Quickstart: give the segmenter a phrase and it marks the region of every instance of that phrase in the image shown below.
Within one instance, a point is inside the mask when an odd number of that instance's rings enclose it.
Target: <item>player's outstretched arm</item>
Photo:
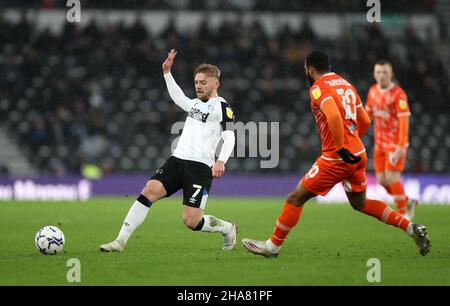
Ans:
[[[187,112],[191,110],[190,109],[192,104],[192,100],[185,96],[184,92],[182,90],[178,85],[174,79],[171,73],[171,68],[177,53],[173,48],[168,54],[168,56],[162,65],[162,68],[167,88],[170,96],[173,101],[184,110]]]

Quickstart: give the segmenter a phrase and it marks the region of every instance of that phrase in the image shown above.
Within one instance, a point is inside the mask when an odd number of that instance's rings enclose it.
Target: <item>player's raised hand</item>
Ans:
[[[225,171],[225,169],[224,162],[219,160],[214,164],[214,165],[212,168],[212,174],[213,178],[219,178],[223,176]]]
[[[166,74],[170,72],[172,65],[177,54],[178,53],[174,50],[176,49],[171,49],[169,53],[168,51],[168,56],[164,62],[163,61],[162,67],[163,73]]]

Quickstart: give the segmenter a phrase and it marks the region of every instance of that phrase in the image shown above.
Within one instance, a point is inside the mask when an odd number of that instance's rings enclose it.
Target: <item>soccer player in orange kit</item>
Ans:
[[[419,201],[409,198],[405,193],[404,187],[400,179],[401,172],[404,170],[408,143],[408,135],[410,111],[406,94],[399,85],[393,83],[393,68],[391,63],[385,60],[381,60],[374,65],[374,77],[377,83],[370,87],[367,97],[366,111],[374,122],[375,141],[374,156],[374,165],[377,181],[380,184],[386,189],[389,194],[393,196],[398,212],[411,221],[414,216],[414,210]]]
[[[289,194],[282,211],[277,220],[273,234],[267,241],[260,241],[247,238],[242,240],[244,247],[252,253],[268,257],[278,257],[282,244],[290,231],[298,222],[303,209],[303,205],[310,199],[318,195],[324,196],[338,183],[342,182],[351,206],[356,210],[378,219],[383,222],[402,229],[413,238],[419,250],[420,254],[424,256],[429,252],[431,245],[425,226],[413,223],[396,212],[383,202],[366,198],[366,168],[367,158],[361,138],[366,132],[370,125],[370,119],[364,108],[355,88],[347,81],[335,73],[330,72],[330,63],[328,55],[321,51],[316,50],[311,52],[305,59],[305,69],[311,85],[310,91],[311,105],[320,134],[322,145],[322,154],[317,160],[308,173],[304,176],[295,190]]]

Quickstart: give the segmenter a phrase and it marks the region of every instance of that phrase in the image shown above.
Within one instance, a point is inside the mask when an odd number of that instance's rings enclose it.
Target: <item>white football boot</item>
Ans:
[[[222,249],[225,250],[232,250],[234,249],[236,245],[238,229],[238,225],[236,223],[232,222],[232,227],[229,233],[223,235],[224,239],[224,244]]]
[[[247,238],[243,238],[242,242],[245,248],[250,252],[257,255],[261,255],[268,258],[275,257],[277,257],[279,252],[280,247],[274,248],[271,249],[269,245],[270,241],[259,241]]]
[[[124,250],[124,245],[123,245],[117,240],[115,240],[109,243],[105,244],[104,244],[100,246],[100,250],[103,252],[120,252]]]

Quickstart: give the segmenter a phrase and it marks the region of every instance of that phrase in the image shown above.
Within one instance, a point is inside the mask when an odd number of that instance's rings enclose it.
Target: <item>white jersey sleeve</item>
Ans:
[[[235,140],[234,127],[231,125],[235,123],[235,115],[233,110],[229,104],[225,101],[221,101],[221,111],[220,122],[222,130],[221,137],[224,141],[218,159],[226,163],[232,152],[234,148],[235,144]]]
[[[191,99],[186,96],[182,90],[178,85],[174,79],[171,73],[170,72],[166,74],[164,74],[164,77],[169,94],[172,100],[185,111],[189,112],[194,103]]]

